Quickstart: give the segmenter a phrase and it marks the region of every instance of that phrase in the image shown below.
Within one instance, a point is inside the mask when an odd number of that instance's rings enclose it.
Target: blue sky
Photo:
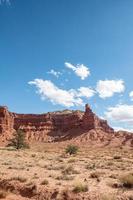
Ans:
[[[89,103],[94,111],[100,116],[106,118],[113,127],[120,127],[128,129],[133,129],[133,80],[132,82],[133,70],[133,1],[131,0],[78,0],[2,0],[0,2],[0,97],[0,105],[7,105],[11,111],[26,113],[39,113],[69,108],[70,109],[84,109],[84,103]]]

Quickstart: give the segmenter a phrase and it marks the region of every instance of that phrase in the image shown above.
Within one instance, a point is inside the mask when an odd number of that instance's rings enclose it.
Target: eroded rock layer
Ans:
[[[85,108],[85,112],[77,111],[71,111],[67,110],[60,112],[54,112],[43,114],[20,114],[9,112],[7,107],[0,107],[0,135],[3,141],[8,139],[14,131],[18,129],[22,129],[26,134],[26,138],[31,141],[44,141],[49,142],[61,140],[70,139],[77,136],[76,134],[79,133],[81,134],[88,131],[93,130],[91,129],[102,131],[108,133],[114,133],[114,130],[108,125],[106,120],[103,120],[99,118],[93,113],[88,104],[87,104]],[[77,133],[76,132],[77,129]]]

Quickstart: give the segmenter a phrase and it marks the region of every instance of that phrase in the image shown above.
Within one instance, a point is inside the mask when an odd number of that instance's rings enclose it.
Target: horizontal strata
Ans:
[[[54,141],[60,140],[62,138],[67,134],[67,135],[74,130],[79,130],[82,132],[89,131],[93,129],[97,130],[101,130],[107,133],[112,133],[115,131],[108,125],[107,121],[99,118],[93,113],[88,104],[86,104],[85,108],[85,112],[79,111],[73,111],[67,110],[55,112],[51,112],[44,114],[21,114],[9,112],[7,107],[0,107],[0,134],[3,139],[3,140],[7,140],[12,134],[15,130],[22,129],[26,134],[27,140],[36,140],[49,142]],[[74,134],[73,137],[75,136]]]

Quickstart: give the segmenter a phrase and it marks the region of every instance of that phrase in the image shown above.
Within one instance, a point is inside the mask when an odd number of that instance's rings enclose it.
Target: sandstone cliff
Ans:
[[[0,141],[4,143],[11,137],[13,132],[18,129],[22,129],[26,133],[26,137],[30,142],[35,141],[53,142],[58,141],[70,140],[86,142],[94,142],[96,141],[102,143],[108,144],[115,140],[120,139],[120,143],[125,145],[128,142],[131,146],[133,142],[133,136],[127,133],[120,133],[116,134],[112,128],[108,124],[106,120],[101,119],[93,113],[91,109],[87,103],[85,107],[85,112],[77,111],[71,111],[67,110],[60,112],[54,112],[43,114],[20,114],[9,112],[7,107],[0,107]]]

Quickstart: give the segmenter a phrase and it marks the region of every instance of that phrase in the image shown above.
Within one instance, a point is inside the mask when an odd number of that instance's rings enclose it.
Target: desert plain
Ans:
[[[30,145],[30,149],[22,150],[14,150],[13,148],[1,147],[0,150],[0,198],[8,200],[27,200],[31,199],[36,200],[51,200],[49,199],[58,200],[79,200],[83,199],[88,200],[133,200],[133,149],[126,147],[111,147],[107,146],[101,147],[84,145],[80,145],[77,154],[73,155],[66,154],[65,149],[68,144],[63,142],[58,143],[42,143],[37,142]]]

